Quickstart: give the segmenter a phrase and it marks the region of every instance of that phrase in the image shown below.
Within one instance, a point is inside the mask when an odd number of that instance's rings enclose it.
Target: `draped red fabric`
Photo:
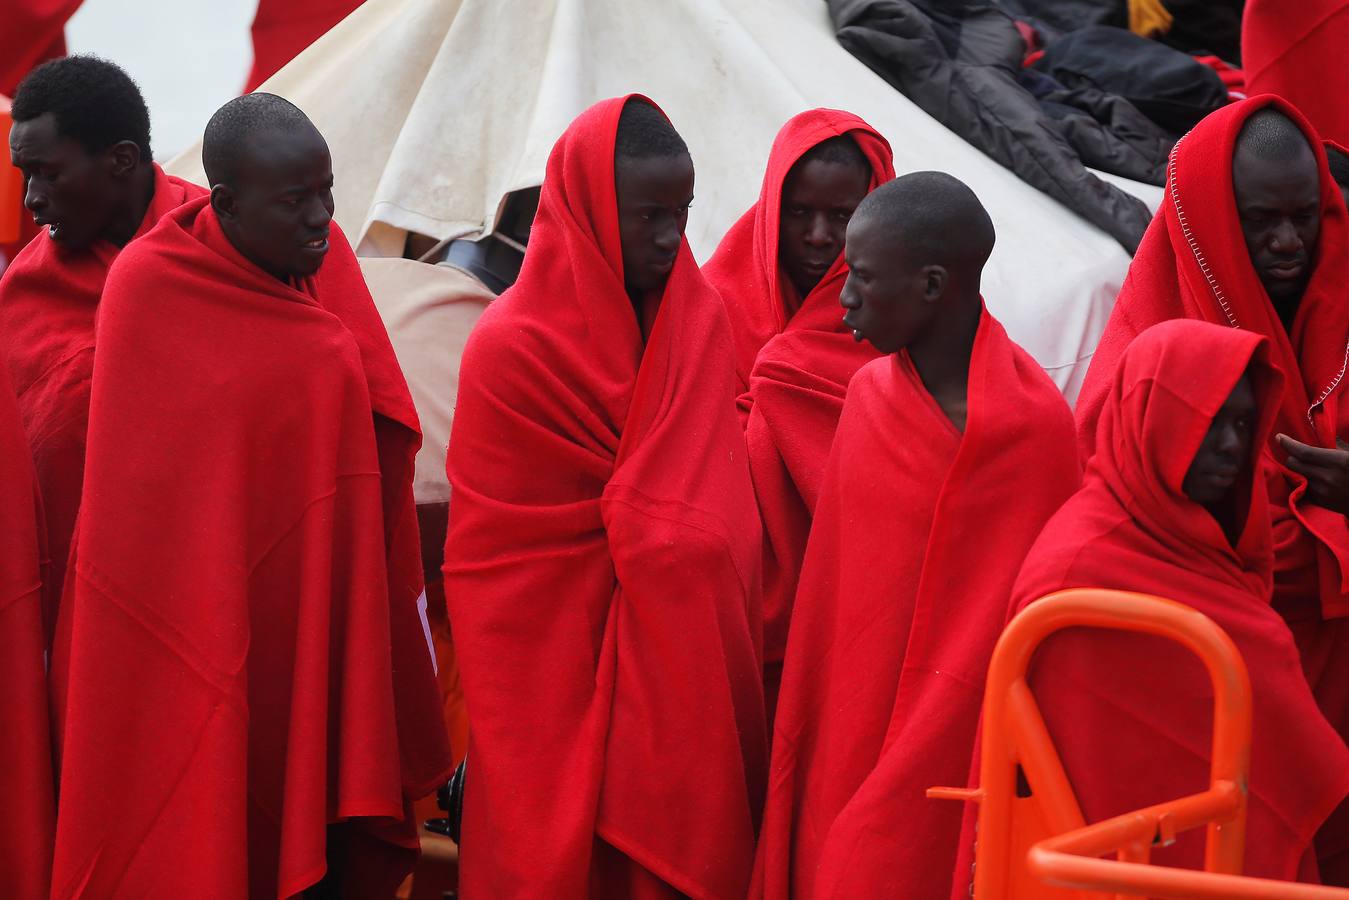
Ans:
[[[293,897],[323,877],[330,823],[345,866],[344,886],[353,897],[391,894],[416,859],[417,833],[409,805],[448,779],[451,761],[434,677],[416,606],[422,574],[411,484],[419,426],[401,372],[350,248],[335,224],[320,273],[292,287],[262,272],[231,246],[202,197],[179,208],[122,252],[109,274],[100,305],[84,496],[58,627],[52,674],[61,773],[52,896]]]
[[[726,301],[736,347],[736,367],[752,475],[764,529],[764,649],[770,713],[775,703],[792,604],[823,472],[849,380],[862,365],[877,357],[870,344],[856,342],[843,324],[839,296],[848,272],[842,255],[791,315],[787,296],[795,294],[778,260],[783,185],[791,169],[812,147],[837,136],[851,135],[872,166],[871,190],[894,177],[892,152],[886,139],[853,113],[818,108],[800,114],[783,125],[772,147],[759,201],[733,225],[704,269],[705,276]]]
[[[517,283],[488,308],[466,347],[447,467],[452,489],[445,569],[447,599],[471,722],[460,880],[464,896],[529,898],[658,896],[743,897],[748,881],[766,760],[761,679],[754,642],[760,535],[735,404],[732,342],[723,303],[701,275],[685,241],[659,299],[645,346],[623,279],[613,157],[623,97],[596,104],[574,121],[551,152],[528,251]]]
[[[254,61],[247,80],[245,92],[251,92],[360,6],[365,0],[260,0],[251,28],[254,53]]]
[[[962,436],[929,395],[904,352],[861,368],[851,384],[827,468],[798,593],[774,735],[768,799],[751,896],[772,898],[947,897],[951,884],[962,814],[959,805],[926,800],[927,787],[966,782],[973,751],[986,666],[1006,616],[1013,579],[1040,528],[1080,483],[1071,416],[1060,394],[1029,355],[1010,341],[999,322],[983,313],[970,365],[967,426]]]
[[[0,94],[13,97],[18,84],[31,69],[48,60],[65,55],[64,26],[80,5],[82,0],[8,0],[0,12]]]
[[[72,252],[41,234],[21,252],[0,278],[0,349],[14,387],[37,474],[46,520],[46,541],[51,558],[49,598],[58,600],[80,500],[94,353],[96,315],[108,270],[121,248],[101,240],[86,249]],[[165,174],[156,165],[154,195],[135,237],[144,236],[163,216],[189,199],[204,195],[204,188]],[[55,608],[48,608],[44,614],[49,636],[55,620]]]
[[[5,685],[0,700],[0,796],[4,796],[4,815],[0,817],[0,880],[5,896],[17,900],[47,900],[55,816],[55,804],[49,729],[41,596],[43,590],[40,501],[27,444],[6,370],[0,366],[0,503],[0,684]]]
[[[1342,401],[1349,323],[1349,304],[1344,304],[1343,287],[1349,280],[1349,220],[1341,194],[1329,174],[1321,142],[1305,119],[1282,100],[1266,95],[1231,105],[1210,115],[1178,143],[1172,153],[1165,199],[1135,258],[1087,374],[1077,406],[1078,435],[1084,458],[1090,455],[1096,441],[1096,425],[1124,350],[1140,332],[1159,322],[1180,317],[1246,329],[1270,339],[1272,361],[1288,375],[1274,430],[1309,444],[1334,448],[1338,425],[1349,409]],[[1257,110],[1274,105],[1297,123],[1307,136],[1321,168],[1322,224],[1314,270],[1290,333],[1284,329],[1250,261],[1237,214],[1231,174],[1235,142],[1244,123]],[[1275,545],[1275,605],[1312,607],[1290,613],[1294,619],[1349,616],[1349,529],[1343,516],[1304,502],[1305,480],[1280,465],[1286,454],[1270,442],[1266,461]]]
[[[1282,376],[1271,364],[1271,342],[1252,332],[1193,321],[1172,321],[1155,326],[1136,338],[1122,357],[1107,395],[1084,485],[1049,522],[1025,562],[1013,593],[1017,610],[1060,588],[1097,587],[1143,592],[1185,603],[1210,617],[1234,640],[1250,672],[1254,708],[1245,873],[1270,878],[1316,880],[1315,855],[1307,853],[1314,834],[1349,790],[1349,751],[1319,710],[1307,685],[1290,630],[1270,605],[1273,553],[1263,478],[1257,477],[1261,447],[1281,414]],[[1159,638],[1116,631],[1073,629],[1047,640],[1033,662],[1031,683],[1088,822],[1204,790],[1208,784],[1213,723],[1211,682],[1199,659],[1180,645]],[[1239,535],[1234,544],[1209,512],[1183,494],[1181,483],[1215,415],[1245,371],[1251,374],[1260,413],[1252,455],[1236,488]],[[1152,853],[1156,863],[1203,868],[1203,829]]]
[[[771,148],[759,200],[735,222],[703,269],[706,279],[721,293],[730,314],[736,354],[736,370],[741,393],[749,389],[751,371],[763,347],[785,331],[811,330],[851,335],[842,325],[837,301],[848,271],[842,254],[806,299],[797,298],[779,262],[779,242],[783,185],[793,166],[810,150],[829,139],[845,135],[852,137],[873,168],[872,189],[894,177],[893,158],[889,142],[862,119],[849,112],[819,107],[796,115],[781,128]],[[788,294],[800,305],[795,314],[789,313]],[[876,358],[873,350],[857,364]]]
[[[1349,93],[1349,74],[1343,63],[1343,53],[1349,45],[1349,0],[1301,0],[1291,3],[1274,0],[1247,0],[1244,8],[1242,34],[1242,58],[1248,94],[1276,94],[1298,108],[1324,138],[1349,144],[1349,106],[1344,102]]]

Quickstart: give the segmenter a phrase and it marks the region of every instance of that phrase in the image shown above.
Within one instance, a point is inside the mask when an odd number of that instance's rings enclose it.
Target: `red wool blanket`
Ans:
[[[733,351],[724,305],[702,277],[686,242],[679,251],[645,342],[623,281],[613,167],[622,98],[601,102],[576,119],[552,150],[527,256],[517,283],[490,306],[472,335],[464,356],[447,469],[452,487],[445,569],[447,599],[471,722],[461,881],[464,896],[527,898],[657,896],[742,897],[747,886],[766,761],[761,680],[754,642],[760,534],[734,401]]]
[[[327,258],[317,275],[292,287],[266,274],[233,250],[204,197],[181,207],[122,253],[110,272],[100,307],[84,498],[60,620],[53,672],[61,769],[53,896],[295,896],[323,877],[329,824],[349,820],[334,836],[352,896],[379,896],[395,887],[415,859],[418,835],[409,805],[449,777],[450,757],[434,678],[416,606],[422,578],[412,487],[413,459],[420,437],[410,396],[351,249],[334,224]]]
[[[930,786],[965,783],[972,757],[987,663],[1006,617],[1012,582],[1039,529],[1079,484],[1071,415],[1060,394],[1029,355],[1010,341],[1001,325],[985,312],[976,339],[969,373],[967,427],[961,435],[927,392],[905,352],[865,365],[851,384],[826,473],[798,593],[773,744],[769,795],[751,896],[773,898],[948,897],[963,813],[957,804],[926,799]]]

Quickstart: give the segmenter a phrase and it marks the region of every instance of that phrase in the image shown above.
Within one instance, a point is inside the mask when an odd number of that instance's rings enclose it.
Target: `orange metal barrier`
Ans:
[[[979,789],[932,788],[929,797],[980,802],[974,886],[975,900],[1011,900],[1140,895],[1173,898],[1263,898],[1269,900],[1349,898],[1349,890],[1240,876],[1244,848],[1251,721],[1250,681],[1237,647],[1212,620],[1185,605],[1147,595],[1093,589],[1062,590],[1029,606],[1010,623],[999,640],[989,667],[984,704]],[[1026,679],[1029,664],[1038,646],[1053,633],[1068,627],[1097,627],[1148,633],[1181,643],[1202,660],[1212,681],[1215,699],[1210,785],[1206,791],[1087,826]],[[1177,833],[1204,826],[1207,830],[1204,871],[1149,866],[1150,847],[1172,843]],[[1029,796],[1018,796],[1018,772],[1029,789]]]
[[[0,135],[3,139],[3,149],[4,157],[0,162],[0,244],[11,243],[19,240],[21,223],[24,214],[23,199],[23,183],[21,173],[9,163],[8,149],[9,143],[8,138],[12,122],[10,114],[10,100],[0,94]]]

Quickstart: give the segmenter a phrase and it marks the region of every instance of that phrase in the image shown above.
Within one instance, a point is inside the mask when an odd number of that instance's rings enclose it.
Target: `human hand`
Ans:
[[[1349,515],[1349,445],[1337,439],[1337,447],[1333,449],[1311,446],[1279,433],[1275,438],[1280,446],[1288,455],[1284,462],[1289,469],[1304,476],[1308,483],[1306,497],[1312,503],[1339,513]]]

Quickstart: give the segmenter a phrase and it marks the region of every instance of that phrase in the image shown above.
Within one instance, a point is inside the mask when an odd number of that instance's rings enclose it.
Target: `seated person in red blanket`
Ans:
[[[1349,283],[1349,216],[1330,171],[1320,137],[1295,109],[1279,98],[1267,95],[1229,105],[1205,118],[1175,147],[1165,199],[1133,262],[1092,361],[1076,408],[1079,442],[1084,459],[1091,455],[1097,435],[1096,423],[1123,353],[1135,336],[1158,322],[1184,317],[1247,330],[1269,338],[1271,357],[1287,377],[1264,461],[1274,537],[1274,606],[1294,630],[1309,682],[1323,710],[1342,735],[1349,735],[1349,520],[1349,452],[1339,442],[1349,435],[1349,401],[1346,397],[1346,345],[1349,341],[1349,303],[1345,303],[1345,285]]]
[[[94,323],[109,266],[128,242],[150,230],[166,212],[205,191],[164,173],[152,160],[147,107],[135,83],[115,64],[93,57],[72,55],[43,64],[25,77],[13,100],[9,155],[25,179],[25,204],[44,230],[17,255],[0,281],[0,364],[7,364],[33,457],[44,506],[52,599],[58,599],[80,499],[95,342]],[[55,621],[54,608],[45,612],[49,633]]]
[[[1233,639],[1250,673],[1254,717],[1244,873],[1271,879],[1317,881],[1318,869],[1312,838],[1349,791],[1349,750],[1322,715],[1302,674],[1292,634],[1270,603],[1274,550],[1259,457],[1277,416],[1284,378],[1270,363],[1270,340],[1249,331],[1189,320],[1175,320],[1148,328],[1124,353],[1104,405],[1084,485],[1051,519],[1026,558],[1013,593],[1017,610],[1063,588],[1098,587],[1152,594],[1188,605],[1207,615]],[[1051,637],[1035,656],[1031,682],[1087,822],[1093,822],[1207,789],[1210,770],[1213,720],[1211,682],[1199,658],[1173,641],[1121,631],[1076,628]],[[1153,849],[1155,863],[1202,868],[1203,829],[1185,833],[1173,847]]]
[[[421,436],[408,390],[350,247],[332,218],[332,170],[327,144],[301,111],[273,94],[251,94],[226,103],[207,124],[202,155],[212,192],[169,213],[113,263],[100,307],[84,493],[52,666],[61,775],[52,895],[292,897],[323,883],[333,896],[390,897],[417,857],[418,839],[410,803],[444,783],[452,769],[437,688],[416,606],[422,579],[412,488],[413,460]]]
[[[1005,618],[1013,579],[1038,531],[1080,482],[1071,414],[1051,380],[988,312],[980,295],[981,272],[994,246],[993,223],[972,190],[948,174],[925,172],[903,176],[878,188],[860,205],[848,227],[846,253],[850,273],[841,298],[849,329],[887,355],[864,366],[852,380],[825,472],[790,631],[774,739],[768,799],[752,896],[947,898],[962,819],[959,807],[925,799],[928,786],[965,782],[973,752],[986,666]]]
[[[770,719],[775,707],[792,606],[821,478],[850,378],[877,354],[870,345],[854,343],[843,324],[838,298],[848,273],[842,254],[846,227],[858,204],[874,187],[894,177],[890,146],[881,135],[853,113],[823,108],[804,112],[787,121],[774,140],[758,201],[734,224],[703,271],[725,300],[735,341],[740,413],[745,424],[751,471],[763,525],[765,686]]]

